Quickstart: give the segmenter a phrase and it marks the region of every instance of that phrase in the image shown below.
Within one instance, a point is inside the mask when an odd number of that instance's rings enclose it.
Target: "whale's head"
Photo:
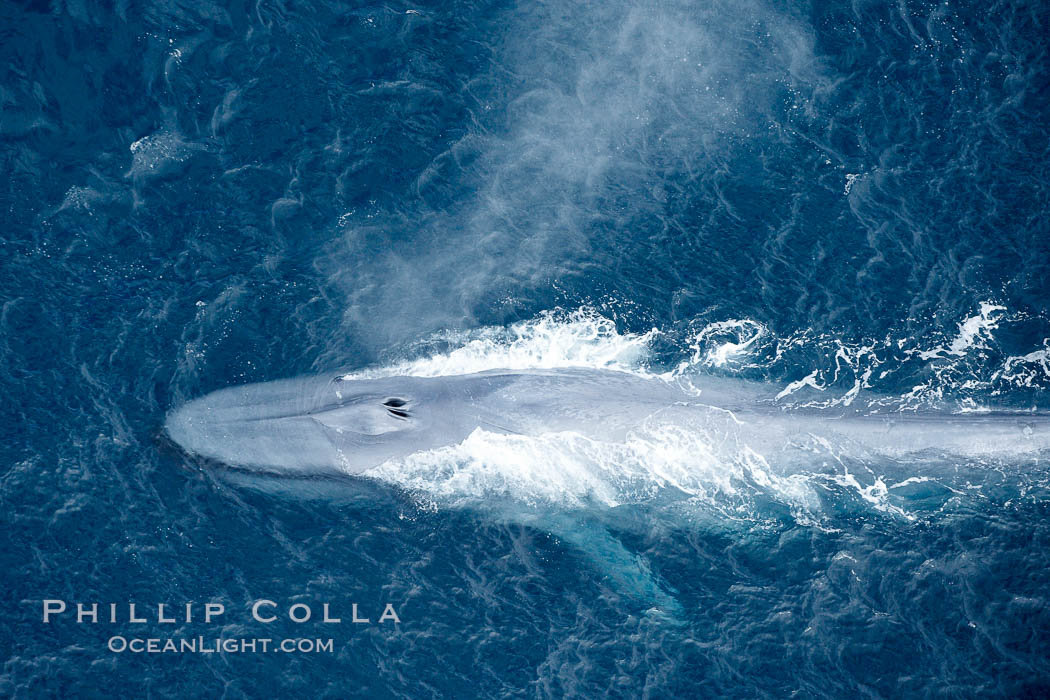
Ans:
[[[200,397],[171,412],[165,423],[166,434],[188,454],[230,467],[285,475],[300,476],[362,473],[392,458],[426,448],[427,428],[432,424],[432,392],[426,392],[426,380],[407,377],[365,380],[336,377],[285,380],[232,387]]]

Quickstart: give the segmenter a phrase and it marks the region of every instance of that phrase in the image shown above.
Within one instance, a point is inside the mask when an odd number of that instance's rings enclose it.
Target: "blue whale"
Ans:
[[[334,485],[369,483],[368,472],[401,468],[398,461],[417,453],[458,445],[477,431],[530,437],[564,433],[602,442],[623,442],[656,424],[697,432],[705,443],[730,445],[725,458],[732,460],[734,445],[764,456],[814,460],[813,451],[785,451],[785,445],[817,441],[840,453],[899,456],[978,457],[1037,454],[1050,448],[1050,418],[1043,414],[1019,413],[953,414],[947,411],[883,412],[879,399],[821,410],[787,409],[778,403],[776,386],[706,376],[685,382],[610,370],[559,369],[518,371],[495,370],[457,376],[356,378],[339,375],[266,382],[223,389],[189,402],[169,414],[165,431],[188,454],[233,468],[221,472],[238,484],[296,494],[312,493],[316,487],[325,498]],[[645,603],[657,614],[676,621],[682,613],[673,589],[654,574],[644,556],[629,551],[604,522],[612,513],[601,509],[540,511],[497,500],[478,504],[495,515],[551,532],[585,554],[617,590]]]
[[[291,476],[360,475],[394,459],[463,442],[475,430],[530,436],[571,431],[598,441],[620,442],[648,421],[687,425],[718,419],[757,452],[772,451],[802,434],[873,453],[894,456],[923,453],[965,456],[988,456],[1036,453],[1050,449],[1050,418],[1046,414],[1005,412],[954,414],[948,411],[878,412],[877,402],[823,410],[785,409],[776,402],[776,388],[752,382],[708,377],[684,383],[643,375],[597,368],[513,371],[494,370],[459,376],[355,378],[340,375],[284,380],[226,388],[189,402],[168,415],[165,431],[187,453],[244,470]]]

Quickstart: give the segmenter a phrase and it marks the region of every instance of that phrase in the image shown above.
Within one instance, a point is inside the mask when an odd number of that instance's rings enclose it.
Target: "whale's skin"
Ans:
[[[455,376],[427,377],[401,376],[356,379],[341,375],[283,380],[225,388],[184,404],[167,417],[166,433],[187,453],[241,469],[291,476],[363,474],[385,462],[419,452],[460,443],[477,429],[499,433],[533,435],[571,431],[595,440],[622,441],[649,420],[686,425],[718,419],[738,433],[755,451],[773,450],[802,435],[824,438],[871,452],[895,456],[926,452],[965,456],[1034,453],[1050,450],[1050,416],[1032,413],[955,414],[945,411],[875,413],[870,402],[833,410],[786,410],[775,402],[776,388],[752,382],[708,377],[682,383],[620,371],[589,369],[514,371],[495,370]]]
[[[597,439],[616,440],[648,416],[688,398],[678,387],[623,372],[562,370],[519,372],[492,371],[449,377],[402,376],[373,379],[344,379],[342,375],[284,380],[230,387],[191,401],[168,416],[165,431],[187,452],[234,467],[294,475],[333,473],[361,474],[391,459],[460,442],[477,429],[514,434],[577,431]]]

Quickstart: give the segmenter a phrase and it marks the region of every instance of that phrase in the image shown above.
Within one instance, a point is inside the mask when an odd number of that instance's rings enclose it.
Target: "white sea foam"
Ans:
[[[347,375],[348,379],[370,377],[403,375],[414,376],[447,376],[479,372],[492,369],[509,369],[513,370],[582,367],[643,373],[651,342],[657,332],[638,333],[620,332],[612,321],[587,308],[568,313],[547,312],[532,320],[514,324],[506,328],[483,328],[468,332],[444,334],[439,340],[456,347],[448,351]]]
[[[131,178],[138,179],[167,174],[199,152],[203,150],[202,145],[185,140],[176,130],[162,129],[142,137],[130,144],[129,149],[132,155],[132,164],[126,175]]]
[[[989,302],[982,302],[978,314],[968,318],[959,324],[959,332],[947,347],[940,346],[927,350],[917,351],[918,356],[924,360],[928,360],[949,355],[960,357],[965,355],[972,349],[985,347],[994,330],[998,328],[998,324],[1006,308]]]
[[[1037,385],[1040,380],[1045,381],[1050,379],[1050,337],[1043,340],[1044,349],[1031,352],[1021,356],[1010,356],[1005,360],[1001,374],[1003,378],[1018,386],[1032,387]]]
[[[780,392],[774,397],[778,401],[794,393],[803,387],[808,386],[819,391],[824,391],[825,387],[818,383],[818,370],[814,370],[809,375],[799,380],[790,383]]]
[[[753,350],[756,342],[766,334],[766,328],[761,324],[749,319],[730,319],[730,320],[711,323],[707,325],[696,334],[690,343],[692,354],[691,359],[679,365],[678,371],[683,371],[694,366],[710,366],[722,368],[734,361],[739,362],[745,354]]]

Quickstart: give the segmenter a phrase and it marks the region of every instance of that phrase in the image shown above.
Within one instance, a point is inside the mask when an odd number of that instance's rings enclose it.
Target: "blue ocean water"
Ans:
[[[0,265],[0,514],[2,585],[0,695],[15,697],[1046,697],[1050,691],[1050,474],[1045,455],[892,459],[854,453],[842,445],[802,442],[785,462],[707,434],[649,434],[614,449],[584,449],[570,440],[472,436],[465,444],[323,488],[226,477],[180,453],[161,433],[169,409],[226,385],[337,371],[454,374],[498,367],[603,367],[684,377],[712,374],[774,384],[786,405],[837,408],[861,396],[885,396],[889,410],[1046,411],[1050,372],[1050,120],[1049,7],[1043,2],[620,2],[589,3],[39,2],[0,4]],[[107,648],[114,638],[332,638],[333,650],[316,653],[137,653]],[[119,622],[77,623],[72,611],[42,623],[46,599],[122,605]],[[192,622],[158,623],[156,604],[197,605]],[[281,619],[260,624],[248,612],[254,600],[274,600]],[[311,622],[289,622],[287,608],[311,605]],[[153,611],[145,624],[127,621],[127,604]],[[204,603],[225,605],[219,622],[202,622]],[[317,622],[325,602],[342,624]],[[401,622],[377,622],[389,602]],[[350,623],[353,602],[370,624]]]

